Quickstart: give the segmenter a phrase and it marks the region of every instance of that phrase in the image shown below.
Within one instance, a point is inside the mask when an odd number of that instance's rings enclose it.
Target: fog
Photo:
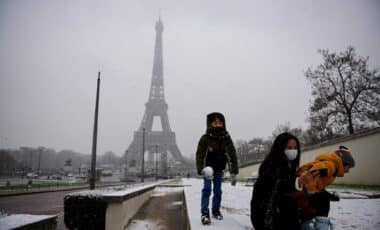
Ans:
[[[203,1],[199,0],[187,1],[116,1],[72,0],[68,1],[48,0],[23,1],[19,0],[0,0],[0,148],[17,148],[21,146],[47,146],[57,150],[70,149],[89,154],[91,147],[97,72],[102,71],[101,84],[99,120],[98,154],[110,150],[121,155],[133,140],[133,132],[139,128],[148,98],[151,78],[155,37],[154,25],[160,16],[164,24],[163,47],[165,93],[171,129],[177,134],[177,144],[185,156],[193,157],[199,138],[206,129],[206,114],[216,110],[226,115],[227,127],[234,140],[269,136],[277,125],[290,121],[293,126],[307,127],[307,114],[310,98],[310,86],[304,76],[305,70],[322,62],[318,49],[328,49],[332,51],[342,51],[350,45],[355,46],[359,55],[369,56],[372,67],[380,67],[380,1],[334,1],[329,0],[317,1]]]

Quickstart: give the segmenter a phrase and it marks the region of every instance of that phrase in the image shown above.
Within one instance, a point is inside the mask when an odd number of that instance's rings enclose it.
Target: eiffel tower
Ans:
[[[143,132],[145,129],[145,149],[148,154],[148,159],[147,166],[154,164],[154,155],[157,150],[160,154],[161,174],[167,174],[166,168],[167,158],[167,154],[170,153],[174,160],[183,164],[186,165],[186,160],[182,155],[176,143],[176,138],[175,133],[171,130],[167,113],[168,109],[168,105],[165,101],[164,89],[163,68],[162,37],[164,26],[160,18],[155,24],[156,35],[152,76],[150,92],[148,101],[145,105],[145,112],[142,121],[138,130],[134,132],[134,138],[127,151],[126,156],[128,160],[128,165],[137,166],[141,166],[142,152],[142,146]],[[153,126],[154,117],[159,117],[161,122],[162,131],[158,131],[152,130]]]

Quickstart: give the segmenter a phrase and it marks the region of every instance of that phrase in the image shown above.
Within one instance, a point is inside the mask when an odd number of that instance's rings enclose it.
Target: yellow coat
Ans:
[[[307,170],[312,170],[310,171],[321,169],[327,169],[327,175],[322,177],[321,176],[317,177],[313,180],[304,186],[308,191],[319,192],[325,189],[325,187],[333,183],[336,177],[344,177],[344,170],[343,163],[340,157],[334,153],[325,153],[317,156],[315,160],[304,165],[302,165],[298,171],[298,175]]]

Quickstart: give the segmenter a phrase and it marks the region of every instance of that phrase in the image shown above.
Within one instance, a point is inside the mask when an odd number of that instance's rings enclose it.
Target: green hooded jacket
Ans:
[[[236,151],[232,140],[229,134],[226,130],[226,123],[223,114],[219,113],[211,113],[207,115],[207,129],[205,134],[200,138],[197,149],[196,154],[196,161],[197,171],[200,176],[203,168],[207,166],[211,166],[215,170],[224,170],[228,162],[230,174],[238,174],[238,167]],[[223,128],[212,128],[211,123],[215,118],[219,118],[223,123]]]

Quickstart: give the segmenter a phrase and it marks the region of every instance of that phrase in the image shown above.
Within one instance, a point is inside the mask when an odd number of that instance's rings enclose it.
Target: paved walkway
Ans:
[[[211,225],[205,226],[201,225],[200,210],[201,192],[203,185],[203,180],[199,179],[182,179],[183,181],[185,194],[191,229],[202,230],[202,229],[209,230],[227,230],[234,229],[252,230],[253,228],[250,219],[249,205],[252,188],[239,184],[234,187],[227,183],[223,183],[222,186],[223,193],[221,207],[221,211],[224,217],[223,220],[212,219]],[[210,198],[210,207],[211,205],[211,201],[212,195]]]
[[[172,230],[185,229],[186,218],[183,207],[183,187],[174,187],[170,188],[166,187],[157,187],[153,192],[150,199],[138,212],[131,221],[127,228],[129,230],[140,230],[144,229],[149,230]]]

